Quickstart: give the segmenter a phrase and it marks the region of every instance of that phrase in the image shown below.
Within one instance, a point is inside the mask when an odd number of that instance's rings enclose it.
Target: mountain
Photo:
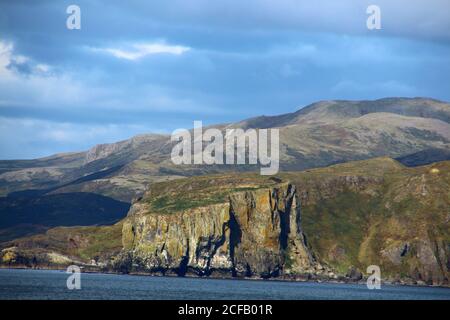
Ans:
[[[431,148],[450,150],[450,104],[432,99],[424,98],[387,98],[371,101],[324,101],[312,104],[290,114],[258,117],[231,124],[216,126],[221,129],[232,128],[280,128],[281,168],[285,170],[300,170],[352,160],[366,159],[380,156],[399,157]],[[62,192],[92,191],[124,201],[130,201],[138,193],[142,193],[150,183],[187,176],[209,173],[215,173],[237,169],[229,166],[175,166],[171,163],[170,154],[173,145],[167,135],[146,134],[115,143],[98,145],[85,152],[62,154],[35,160],[0,160],[0,195],[6,195],[14,191],[33,189],[51,189],[51,193]],[[240,166],[237,170],[255,170],[250,166]],[[97,173],[102,174],[103,170],[108,170],[102,177],[88,176]],[[85,181],[78,181],[85,176]]]
[[[61,267],[76,262],[87,269],[124,272],[202,276],[338,280],[360,280],[369,265],[380,265],[382,279],[395,282],[441,285],[449,285],[450,267],[450,161],[420,167],[406,167],[391,158],[375,158],[302,171],[284,172],[272,177],[250,173],[209,175],[156,183],[140,198],[134,202],[126,218],[112,226],[60,228],[49,229],[46,233],[14,240],[0,245],[3,265]]]
[[[377,100],[367,100],[357,101],[339,100],[321,101],[304,107],[293,113],[270,117],[264,116],[257,117],[239,122],[236,126],[244,128],[260,128],[283,127],[290,125],[307,124],[320,124],[335,123],[344,120],[359,118],[366,115],[376,113],[389,113],[404,116],[419,118],[437,119],[447,123],[450,122],[449,103],[427,98],[384,98]]]
[[[291,171],[328,166],[334,164],[377,157],[388,157],[401,159],[428,150],[442,150],[443,154],[450,150],[450,103],[425,98],[386,98],[372,101],[349,101],[337,100],[316,102],[293,113],[276,116],[262,116],[235,123],[216,126],[222,130],[233,128],[278,128],[280,132],[280,171]],[[21,197],[20,207],[25,209],[31,201],[45,202],[50,197],[56,199],[55,195],[85,194],[89,197],[99,196],[109,198],[108,202],[94,201],[95,209],[85,201],[78,201],[77,207],[68,205],[63,211],[59,206],[46,206],[46,215],[53,216],[66,212],[58,221],[63,221],[65,216],[76,217],[80,209],[87,212],[111,210],[114,218],[126,216],[126,207],[121,203],[131,203],[132,199],[140,196],[154,183],[194,176],[222,173],[256,171],[258,166],[242,165],[237,166],[221,165],[174,165],[169,158],[173,146],[168,135],[145,134],[115,143],[98,145],[87,151],[54,155],[49,157],[32,160],[0,160],[0,194],[3,198],[0,210],[0,225],[5,225],[4,221],[9,220],[8,209]],[[13,226],[8,226],[8,231],[3,230],[4,239],[13,239],[17,234]],[[104,223],[105,218],[92,216],[89,221],[93,224]],[[407,160],[399,160],[406,164],[427,163]],[[105,203],[116,203],[114,210]],[[31,230],[27,225],[27,233]]]

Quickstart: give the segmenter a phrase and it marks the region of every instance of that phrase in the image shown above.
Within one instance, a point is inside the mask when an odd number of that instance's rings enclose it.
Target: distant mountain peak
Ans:
[[[286,114],[271,116],[264,115],[244,120],[231,125],[233,127],[240,127],[245,129],[252,128],[261,128],[282,127],[295,124],[311,124],[326,123],[364,116],[366,114],[379,112],[397,114],[406,116],[438,119],[448,123],[450,122],[450,104],[445,102],[430,98],[418,97],[420,98],[392,97],[388,97],[375,100],[324,100],[313,103],[301,108],[294,112]]]

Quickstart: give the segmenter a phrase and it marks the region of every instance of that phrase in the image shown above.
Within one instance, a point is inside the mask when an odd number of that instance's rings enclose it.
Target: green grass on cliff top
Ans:
[[[169,214],[193,208],[206,206],[226,202],[228,195],[235,192],[248,191],[264,188],[276,185],[280,181],[279,178],[258,176],[246,173],[238,176],[228,175],[215,175],[183,179],[179,179],[175,181],[158,183],[152,186],[149,192],[145,195],[143,200],[149,204],[150,213]]]
[[[277,184],[291,182],[301,185],[308,185],[321,182],[325,179],[334,178],[341,176],[355,176],[362,175],[372,177],[379,177],[386,173],[400,170],[404,167],[397,162],[389,158],[381,158],[379,159],[364,161],[356,161],[324,168],[303,171],[301,172],[291,172],[281,173],[275,176],[263,176],[252,173],[226,174],[204,176],[181,179],[153,184],[148,192],[143,196],[143,201],[149,205],[149,213],[164,214],[169,214],[193,208],[226,202],[229,195],[235,192],[252,190],[275,187]]]

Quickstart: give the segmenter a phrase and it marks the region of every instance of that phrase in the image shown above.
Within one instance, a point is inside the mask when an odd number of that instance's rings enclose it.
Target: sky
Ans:
[[[62,152],[86,150],[96,144],[114,142],[142,133],[169,133],[178,128],[192,128],[194,120],[202,120],[204,125],[237,121],[254,116],[287,113],[319,100],[342,99],[374,99],[393,96],[410,97],[429,97],[450,102],[450,0],[340,0],[250,0],[98,1],[0,0],[0,159],[24,159],[41,157]],[[68,5],[77,4],[81,11],[81,29],[69,30],[66,25]],[[381,30],[368,30],[366,23],[368,18],[367,7],[374,4],[380,8]]]

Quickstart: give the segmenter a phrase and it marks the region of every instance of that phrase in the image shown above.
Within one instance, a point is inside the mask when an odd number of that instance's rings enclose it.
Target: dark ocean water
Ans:
[[[450,300],[450,289],[446,288],[403,286],[382,285],[381,290],[368,290],[366,285],[269,281],[235,280],[229,280],[165,277],[99,274],[81,274],[81,290],[67,290],[66,281],[69,275],[62,271],[34,270],[22,270],[0,269],[0,299],[216,299],[309,299],[404,299],[408,300],[417,299],[443,299]]]

